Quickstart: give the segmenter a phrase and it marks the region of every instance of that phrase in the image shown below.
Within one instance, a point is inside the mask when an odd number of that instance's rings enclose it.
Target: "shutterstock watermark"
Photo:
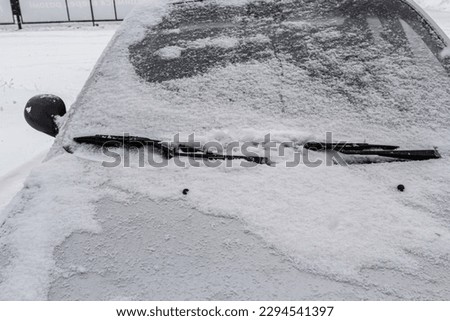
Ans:
[[[305,148],[305,142],[295,141],[281,141],[273,139],[270,133],[266,134],[261,141],[228,141],[224,143],[213,141],[202,142],[195,138],[195,134],[191,134],[184,140],[180,139],[180,134],[175,135],[171,141],[139,140],[133,140],[130,145],[129,134],[125,133],[121,145],[116,140],[102,144],[102,152],[108,159],[101,164],[106,167],[116,167],[120,166],[127,167],[144,167],[148,165],[159,168],[174,164],[180,167],[198,167],[202,166],[213,167],[252,167],[267,165],[272,167],[283,166],[289,168],[303,166],[313,168],[323,166],[343,165],[348,165],[337,148],[332,150],[318,150],[314,148]],[[346,142],[333,143],[332,133],[327,131],[325,140],[319,144],[335,144],[342,147]]]

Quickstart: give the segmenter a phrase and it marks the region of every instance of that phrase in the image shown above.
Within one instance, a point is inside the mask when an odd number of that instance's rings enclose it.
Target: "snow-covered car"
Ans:
[[[450,155],[450,65],[449,40],[413,1],[403,0],[168,1],[162,0],[139,7],[130,14],[108,46],[69,113],[56,121],[59,133],[45,162],[32,172],[23,189],[6,209],[7,217],[0,230],[0,299],[101,300],[273,300],[450,299]],[[234,160],[209,154],[189,144],[170,144],[176,135],[182,139],[193,135],[202,145],[225,146],[226,152],[235,152],[240,143],[249,145],[256,155]],[[107,135],[119,135],[130,149],[92,146],[109,139],[117,144],[117,138]],[[291,164],[296,155],[311,157],[314,161]],[[417,150],[423,161],[404,158]],[[269,142],[278,151],[266,158]],[[403,157],[391,157],[400,145]],[[337,141],[357,142],[349,147]],[[349,166],[335,160],[341,157]],[[321,162],[331,156],[334,162]]]

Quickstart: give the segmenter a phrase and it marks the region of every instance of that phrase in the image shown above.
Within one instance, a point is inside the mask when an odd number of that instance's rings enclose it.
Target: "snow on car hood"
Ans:
[[[448,196],[450,192],[449,156],[450,84],[448,59],[440,55],[447,41],[435,32],[401,1],[287,1],[281,6],[275,2],[231,1],[208,1],[172,7],[165,1],[155,1],[134,11],[123,24],[103,55],[69,114],[46,163],[34,171],[23,190],[6,210],[9,217],[2,226],[0,244],[3,257],[0,274],[0,299],[45,299],[54,274],[65,273],[55,268],[53,250],[75,231],[101,233],[101,224],[95,220],[98,201],[107,197],[124,202],[135,196],[156,201],[182,201],[208,215],[238,218],[253,233],[291,259],[295,268],[363,288],[370,288],[393,298],[449,298],[449,280],[442,266],[448,267],[450,241]],[[292,140],[301,144],[313,138],[324,139],[326,132],[333,132],[335,139],[367,140],[376,143],[390,143],[419,148],[438,146],[444,159],[424,162],[388,163],[345,167],[333,166],[287,168],[283,166],[231,167],[177,167],[172,160],[167,167],[104,168],[99,162],[77,158],[64,152],[61,147],[72,143],[72,137],[94,134],[118,134],[127,133],[159,139],[172,139],[174,135],[195,133],[204,140],[214,140],[225,144],[232,140],[261,142],[266,133],[272,133],[276,141]],[[418,280],[419,286],[407,293],[378,274],[367,271],[397,272]],[[406,192],[400,193],[395,189],[398,184],[406,185]],[[179,192],[186,187],[190,190],[188,198]]]

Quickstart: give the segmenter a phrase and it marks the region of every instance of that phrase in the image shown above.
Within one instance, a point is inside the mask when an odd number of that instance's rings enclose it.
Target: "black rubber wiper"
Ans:
[[[442,158],[441,157],[437,149],[429,150],[399,150],[400,146],[370,144],[364,143],[331,143],[309,142],[304,145],[304,148],[315,151],[323,151],[332,150],[340,153],[349,155],[376,156],[388,157],[403,160],[419,161]]]
[[[165,157],[170,159],[174,157],[187,157],[197,159],[222,160],[245,160],[252,163],[271,165],[269,158],[257,156],[225,155],[208,152],[198,148],[184,144],[177,144],[175,148],[165,142],[148,138],[135,136],[124,136],[102,135],[76,137],[72,140],[80,144],[88,144],[103,147],[122,147],[129,148],[133,147],[140,148],[147,146],[155,148]]]
[[[313,142],[309,142],[304,145],[304,148],[311,150],[323,151],[326,150],[333,150],[337,151],[342,152],[349,150],[349,151],[366,150],[395,150],[399,148],[399,146],[386,145],[382,145],[363,143],[329,143]]]

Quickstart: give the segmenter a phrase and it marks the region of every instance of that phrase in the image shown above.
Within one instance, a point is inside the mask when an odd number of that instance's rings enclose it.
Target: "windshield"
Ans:
[[[208,77],[208,73],[217,73],[217,69],[233,65],[239,66],[239,70],[233,69],[233,74],[227,74],[226,82],[210,77],[210,84],[218,87],[216,93],[224,96],[224,100],[232,101],[244,96],[261,96],[271,107],[273,113],[291,115],[308,115],[311,120],[341,118],[338,114],[355,119],[365,118],[368,122],[379,122],[391,127],[404,124],[445,123],[449,120],[437,117],[435,113],[442,114],[450,106],[449,93],[449,59],[443,59],[440,54],[444,47],[443,41],[409,5],[401,1],[320,1],[314,0],[277,3],[256,2],[245,6],[219,7],[215,5],[178,5],[171,14],[149,32],[142,41],[130,46],[130,57],[137,74],[148,82],[170,84],[189,99],[196,95],[201,100],[201,93],[183,89],[185,83],[173,80],[192,77]],[[260,79],[252,74],[257,63],[264,62],[267,84],[256,84]],[[256,111],[262,108],[261,100],[257,99],[251,105]],[[223,87],[227,81],[234,90],[224,92]]]
[[[314,0],[283,3],[270,3],[260,2],[242,7],[219,7],[215,5],[178,5],[169,17],[152,30],[143,41],[130,47],[130,56],[138,74],[150,82],[160,82],[203,74],[216,67],[239,63],[247,63],[254,60],[261,61],[275,58],[280,60],[280,65],[292,64],[312,77],[328,82],[332,90],[336,88],[334,81],[338,78],[351,87],[369,86],[378,79],[372,79],[380,70],[371,68],[383,66],[396,70],[426,63],[428,67],[450,70],[450,64],[445,64],[440,54],[445,45],[421,17],[408,5],[400,1],[373,0],[367,1],[318,1]],[[351,88],[340,87],[340,91],[351,93]],[[371,82],[363,76],[372,76]]]

